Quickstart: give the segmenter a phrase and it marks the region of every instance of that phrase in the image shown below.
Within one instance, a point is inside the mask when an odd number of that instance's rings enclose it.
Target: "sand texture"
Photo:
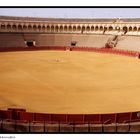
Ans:
[[[110,54],[105,54],[90,52],[49,51],[32,51],[30,52],[10,52],[0,53],[0,109],[6,109],[9,107],[21,108],[25,108],[29,111],[35,112],[56,113],[73,113],[80,114],[87,113],[85,114],[104,113],[127,112],[132,111],[140,111],[140,60],[137,58],[133,58],[129,57]]]

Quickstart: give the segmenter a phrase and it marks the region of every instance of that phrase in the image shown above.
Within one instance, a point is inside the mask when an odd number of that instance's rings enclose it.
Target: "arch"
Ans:
[[[1,29],[5,29],[6,27],[6,25],[5,24],[1,24]]]
[[[91,31],[94,31],[94,26],[91,26]]]
[[[70,24],[69,29],[69,31],[72,31],[72,26]]]
[[[140,26],[138,29],[139,33],[140,31]]]
[[[51,31],[54,31],[55,27],[54,29],[54,25],[51,26]]]
[[[64,29],[64,31],[67,31],[67,26],[65,24]]]
[[[76,31],[76,26],[73,26],[73,31]]]
[[[86,28],[86,31],[90,31],[90,27],[88,25]]]
[[[123,31],[127,32],[128,30],[127,26],[125,26],[121,29],[123,29]]]
[[[104,35],[107,30],[107,27],[105,25],[103,28],[103,33]]]
[[[58,32],[59,28],[59,26],[57,24],[55,27],[55,31]]]
[[[37,26],[35,25],[33,25],[33,30],[36,30],[37,28]]]
[[[45,30],[45,25],[43,25],[42,28],[42,30]]]
[[[28,29],[31,30],[32,28],[32,26],[30,25],[28,25]]]
[[[137,31],[137,27],[135,26],[134,25],[133,31]]]
[[[129,30],[130,31],[132,31],[132,27],[130,25]]]
[[[80,31],[81,29],[80,25],[79,27],[78,25],[77,30]]]
[[[61,24],[60,29],[60,31],[63,31],[63,26]]]
[[[50,27],[51,26],[47,25],[47,31],[50,31]]]
[[[116,25],[115,30],[120,31],[120,27],[118,25],[117,27]]]
[[[95,26],[95,31],[99,30],[98,29],[98,26]]]
[[[23,30],[26,30],[27,28],[27,26],[25,25],[23,25]]]
[[[100,26],[99,30],[100,29],[102,32],[103,30],[103,26]]]
[[[82,26],[82,31],[85,31],[86,30],[85,26]]]
[[[38,29],[41,30],[42,29],[41,25],[38,25]]]
[[[22,30],[22,25],[18,25],[18,30]]]
[[[7,29],[11,29],[11,25],[9,24],[7,24]]]
[[[12,25],[12,29],[15,30],[17,29],[17,27],[14,23],[14,25]]]
[[[113,30],[113,27],[111,26],[109,26],[108,30],[111,31]]]

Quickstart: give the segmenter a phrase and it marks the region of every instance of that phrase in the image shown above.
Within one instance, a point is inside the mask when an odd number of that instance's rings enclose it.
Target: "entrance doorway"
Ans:
[[[29,47],[35,47],[35,41],[25,41],[26,46]]]
[[[76,41],[72,41],[71,44],[71,46],[76,46],[77,42]]]

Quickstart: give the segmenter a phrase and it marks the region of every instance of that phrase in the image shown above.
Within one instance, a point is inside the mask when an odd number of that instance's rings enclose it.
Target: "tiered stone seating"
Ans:
[[[111,123],[113,124],[103,124],[103,132],[116,132],[116,123]]]
[[[59,132],[59,124],[51,124],[45,123],[45,132],[48,133],[46,132],[50,133],[55,132],[55,133]]]
[[[89,124],[82,124],[78,125],[78,124],[74,126],[74,132],[81,132],[79,133],[85,132],[89,132]]]
[[[29,121],[27,121],[17,120],[16,123],[16,132],[30,132],[30,126]]]
[[[117,128],[116,132],[129,132],[129,124],[127,123],[121,123],[123,124],[119,123],[121,124],[116,124]]]
[[[122,36],[120,37],[119,38],[119,39],[118,43],[116,47],[116,49],[127,50],[132,51],[136,51],[140,52],[140,37],[136,36]]]
[[[61,124],[60,122],[60,132],[65,133],[69,133],[74,132],[74,124]]]
[[[16,121],[14,120],[3,120],[2,123],[2,129],[1,127],[2,131],[3,132],[16,132]]]
[[[45,128],[45,123],[41,122],[31,122],[30,125],[30,132],[44,132]]]

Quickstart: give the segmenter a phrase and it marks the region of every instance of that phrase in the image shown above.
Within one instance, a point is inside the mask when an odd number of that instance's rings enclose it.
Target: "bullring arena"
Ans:
[[[1,16],[0,19],[0,99],[0,132],[29,132],[38,133],[36,132],[49,133],[77,133],[86,132],[90,133],[133,132],[140,132],[140,74],[140,61],[139,57],[140,47],[140,19],[57,19],[37,18],[9,17]]]

